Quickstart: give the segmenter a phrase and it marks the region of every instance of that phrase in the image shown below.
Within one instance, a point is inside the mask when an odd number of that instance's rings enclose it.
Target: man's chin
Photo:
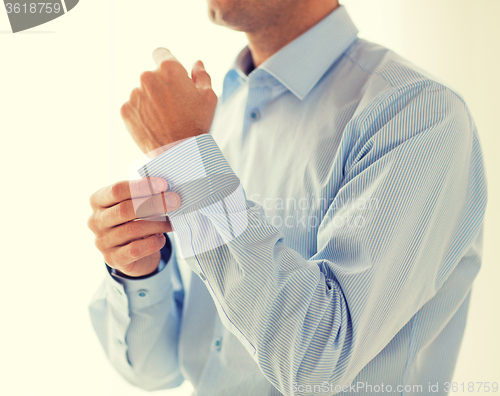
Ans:
[[[224,26],[226,26],[220,12],[215,9],[211,8],[209,8],[208,11],[210,21],[217,25]]]
[[[242,27],[235,23],[233,23],[226,18],[224,16],[220,11],[212,9],[209,9],[209,18],[211,22],[217,25],[229,28],[229,29],[237,31],[245,31]]]

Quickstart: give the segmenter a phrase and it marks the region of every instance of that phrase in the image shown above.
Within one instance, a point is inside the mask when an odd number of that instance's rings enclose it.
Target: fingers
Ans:
[[[206,102],[215,107],[218,101],[217,96],[212,89],[211,83],[211,79],[209,75],[206,71],[202,61],[197,61],[194,65],[191,73],[192,79],[196,87]]]
[[[169,212],[177,209],[180,205],[180,197],[174,192],[156,194],[146,198],[134,198],[134,200],[126,200],[119,203],[100,212],[100,228],[105,229],[129,222],[136,219],[163,216]]]
[[[134,108],[138,109],[140,105],[141,100],[142,92],[140,88],[134,88],[131,93],[129,99],[128,103]]]
[[[155,195],[147,198],[138,198],[133,200],[133,206],[134,204],[136,218],[143,219],[153,217],[157,217],[160,215],[164,215],[176,209],[180,206],[180,198],[177,193],[170,192]]]
[[[90,197],[90,203],[93,208],[108,208],[126,200],[134,198],[147,197],[168,190],[168,183],[162,178],[155,177],[153,178],[146,178],[138,180],[126,181],[122,181],[103,188],[99,190]]]
[[[120,271],[130,273],[131,269],[124,271],[122,269],[142,259],[152,255],[162,249],[166,242],[165,236],[162,234],[155,234],[143,239],[136,240],[124,246],[117,247],[111,250],[106,257],[105,260],[108,264],[111,262],[113,267],[119,269]]]
[[[170,53],[170,51],[164,48],[157,48],[153,53],[153,58],[157,66],[159,72],[162,76],[167,82],[176,82],[179,78],[183,77],[187,77],[187,72],[180,62]]]
[[[141,88],[139,89],[137,88],[132,91],[132,95],[136,89],[141,90],[152,98],[164,99],[165,91],[165,84],[161,76],[157,72],[151,71],[146,71],[141,74],[140,79]],[[131,95],[129,102],[132,104],[138,102],[138,99],[137,99]]]
[[[177,61],[177,60],[171,53],[168,49],[161,47],[156,49],[153,53],[153,58],[158,68],[160,67],[162,62],[167,61]]]
[[[88,221],[88,226],[96,237],[95,242],[96,246],[101,252],[107,264],[131,276],[141,276],[152,272],[159,263],[159,252],[165,243],[164,233],[173,231],[170,222],[165,216],[168,212],[178,209],[181,203],[179,195],[172,192],[163,192],[169,187],[164,179],[156,177],[137,180],[120,182],[102,189],[93,194],[90,200],[93,212]]]
[[[152,235],[165,233],[173,231],[170,222],[167,218],[163,217],[160,222],[158,218],[157,221],[143,221],[145,220],[132,221],[113,228],[107,233],[96,238],[95,243],[100,251],[105,251],[126,245],[136,240],[146,238]]]
[[[204,65],[200,59],[193,66],[191,74],[193,81],[199,90],[202,89],[212,89],[211,83],[211,79],[209,75],[206,71]]]

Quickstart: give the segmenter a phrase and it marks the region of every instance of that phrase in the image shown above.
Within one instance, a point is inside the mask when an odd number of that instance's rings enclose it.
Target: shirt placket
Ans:
[[[258,124],[264,115],[265,107],[271,98],[272,91],[270,86],[257,83],[259,82],[254,82],[250,78],[248,96],[245,108],[244,117],[242,137],[242,146],[254,127]]]

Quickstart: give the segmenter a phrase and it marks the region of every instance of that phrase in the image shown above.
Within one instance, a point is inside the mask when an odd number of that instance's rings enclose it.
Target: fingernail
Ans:
[[[200,60],[198,60],[198,63],[204,68],[205,68],[203,62]]]
[[[169,194],[165,195],[165,203],[167,207],[167,209],[176,209],[178,205],[178,199],[176,195],[174,194]]]
[[[152,180],[152,184],[153,186],[154,192],[158,193],[166,190],[167,188],[167,183],[164,179],[158,178],[156,178]]]

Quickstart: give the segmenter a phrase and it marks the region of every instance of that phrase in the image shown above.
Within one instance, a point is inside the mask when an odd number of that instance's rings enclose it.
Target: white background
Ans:
[[[12,396],[61,395],[141,395],[146,393],[128,385],[108,363],[90,324],[87,306],[104,275],[103,261],[93,242],[93,235],[85,226],[91,210],[87,200],[96,189],[126,178],[129,165],[141,155],[121,123],[119,109],[135,86],[142,71],[155,68],[150,54],[158,46],[168,47],[189,70],[196,59],[202,59],[212,77],[216,93],[220,93],[223,76],[237,53],[246,42],[245,36],[211,24],[208,20],[204,0],[145,0],[141,1],[82,0],[70,13],[44,25],[16,34],[11,34],[6,12],[0,3],[0,113],[2,186],[1,257],[1,367],[0,394]],[[476,281],[466,333],[455,375],[455,381],[500,381],[500,355],[498,307],[500,301],[498,249],[499,194],[499,132],[498,123],[500,83],[500,0],[345,0],[345,4],[363,37],[389,47],[450,84],[465,96],[479,128],[489,179],[489,202],[486,225],[483,267]],[[190,384],[184,384],[181,388],[161,393],[167,395],[190,395]]]

